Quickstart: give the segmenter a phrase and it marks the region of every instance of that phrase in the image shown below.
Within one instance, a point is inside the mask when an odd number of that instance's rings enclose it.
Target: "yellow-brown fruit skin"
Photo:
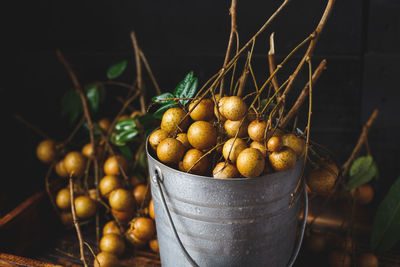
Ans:
[[[180,108],[176,107],[167,110],[164,114],[162,118],[161,124],[161,128],[169,133],[173,133],[174,132],[178,129],[177,127],[179,126],[179,128],[183,133],[187,128],[189,123],[189,119],[187,116],[181,123],[181,120],[185,117],[186,113],[185,111]]]
[[[62,160],[58,162],[55,166],[55,170],[58,176],[64,178],[68,177],[68,173],[66,169],[65,168],[64,161]]]
[[[224,127],[226,135],[231,138],[234,137],[235,137],[236,133],[238,133],[237,137],[242,138],[246,137],[247,135],[247,130],[249,122],[246,120],[242,121],[244,122],[242,124],[241,121],[236,121],[226,120],[224,124]]]
[[[374,195],[374,191],[371,185],[367,184],[364,184],[355,189],[351,189],[350,193],[357,203],[364,205],[371,203],[373,199]]]
[[[278,152],[282,149],[283,145],[282,139],[280,137],[274,136],[268,140],[267,145],[268,151],[274,152]]]
[[[111,175],[105,175],[101,180],[99,184],[99,188],[101,195],[107,198],[108,198],[110,193],[114,190],[122,187],[122,184],[120,180],[117,176]]]
[[[103,132],[107,132],[111,126],[111,122],[110,119],[106,118],[101,119],[98,123],[99,127],[101,128]]]
[[[302,157],[304,154],[306,145],[303,139],[291,133],[290,134],[286,134],[281,137],[283,145],[291,148],[296,154],[298,158]]]
[[[152,251],[156,253],[159,253],[159,247],[157,238],[155,239],[153,239],[149,241],[149,246]]]
[[[276,171],[286,171],[291,169],[295,166],[297,159],[297,157],[295,153],[292,149],[285,147],[280,151],[278,152],[274,152],[269,155],[269,161],[272,168]]]
[[[236,165],[238,170],[243,176],[248,178],[257,177],[263,172],[265,165],[265,159],[262,154],[258,149],[252,148],[246,148],[239,154],[237,160]]]
[[[102,252],[106,252],[114,254],[118,256],[122,255],[125,249],[125,244],[124,240],[120,235],[112,234],[107,234],[102,237],[100,241],[100,249]]]
[[[87,219],[95,215],[97,207],[96,203],[94,200],[87,196],[80,196],[76,198],[74,203],[75,205],[76,215],[81,219]]]
[[[56,206],[62,210],[70,210],[71,204],[70,192],[69,189],[65,188],[63,188],[57,193],[56,200]]]
[[[350,254],[339,251],[331,251],[329,254],[328,258],[329,264],[330,267],[350,267],[351,265],[351,258]]]
[[[225,143],[223,147],[223,155],[226,160],[230,160],[231,162],[235,163],[240,152],[248,147],[245,141],[239,138],[232,138],[225,142]],[[233,148],[230,147],[234,146],[233,147]],[[229,154],[229,159],[228,157]]]
[[[229,97],[223,101],[222,106],[220,110],[222,115],[229,120],[236,121],[241,120],[245,115],[247,111],[247,106],[245,102],[240,97],[236,96],[232,96],[230,97]]]
[[[86,164],[86,159],[81,153],[76,151],[72,151],[67,154],[64,159],[64,164],[66,171],[67,169],[68,174],[77,177],[79,177],[83,175],[85,170]]]
[[[267,150],[265,146],[263,144],[256,141],[254,141],[250,144],[250,148],[254,148],[259,150],[263,155],[265,158],[267,155]]]
[[[107,159],[104,164],[104,173],[107,175],[112,175],[116,176],[121,174],[121,172],[119,166],[121,166],[121,167],[125,173],[126,174],[128,170],[129,165],[127,160],[121,155],[115,155],[117,156],[112,156]]]
[[[176,139],[179,140],[184,146],[186,151],[187,150],[188,150],[192,148],[192,146],[190,144],[186,133],[178,133]]]
[[[219,162],[215,167],[213,171],[213,177],[216,178],[236,178],[240,177],[240,174],[235,165],[231,164],[227,162]]]
[[[109,203],[112,209],[123,212],[129,212],[135,209],[135,200],[131,192],[125,189],[120,188],[111,192],[109,198]]]
[[[48,163],[47,164],[52,162],[56,159],[57,155],[56,144],[53,140],[44,140],[38,144],[36,151],[36,154],[39,160],[44,163]]]
[[[153,238],[155,234],[155,226],[153,220],[149,218],[143,217],[138,217],[131,221],[130,229],[135,237],[141,240],[143,240],[147,241]]]
[[[154,205],[153,200],[151,200],[149,206],[149,216],[154,220],[155,220]]]
[[[147,243],[147,241],[145,240],[138,239],[133,233],[131,229],[128,229],[125,234],[126,239],[133,245],[137,248],[143,248]]]
[[[151,147],[155,152],[157,148],[157,147],[161,141],[162,141],[168,137],[168,132],[162,129],[158,129],[151,134],[149,138],[149,143]]]
[[[114,209],[111,209],[111,211],[115,218],[117,218],[120,223],[125,224],[127,223],[134,217],[135,213],[135,209],[132,209],[128,211],[118,211]]]
[[[219,98],[219,94],[218,94],[214,96],[216,97],[216,102],[217,103],[214,107],[214,112],[215,118],[219,119],[220,121],[225,122],[227,119],[222,115],[221,111],[223,104],[223,102],[229,98],[225,96],[220,99]],[[217,107],[218,104],[218,109]]]
[[[179,141],[173,138],[167,138],[160,142],[160,143],[157,147],[157,156],[160,161],[164,163],[169,165],[173,165],[178,164],[181,159],[182,159],[185,149],[184,145]]]
[[[120,265],[118,258],[113,254],[112,253],[104,252],[99,252],[101,253],[97,254],[96,259],[94,259],[94,263],[93,263],[95,267],[119,267]]]
[[[266,121],[262,121],[254,120],[248,126],[248,134],[250,138],[254,141],[260,142],[261,143],[265,141],[265,136],[267,125],[268,125]]]
[[[203,152],[197,149],[191,149],[186,152],[186,153],[183,158],[182,163],[183,161],[183,167],[185,171],[191,171],[188,173],[191,173],[199,175],[204,175],[207,171],[209,167],[209,162],[207,156],[203,157],[194,167],[194,165],[204,154]]]
[[[187,134],[188,139],[190,144],[195,148],[201,150],[208,149],[212,147],[216,144],[217,140],[217,132],[215,128],[213,127],[211,123],[204,121],[195,121],[189,128]]]
[[[103,235],[111,234],[115,234],[120,235],[121,233],[121,231],[115,221],[110,221],[106,223],[103,228]]]
[[[358,261],[358,266],[361,267],[377,267],[379,266],[379,262],[377,258],[374,254],[370,253],[364,253],[360,255]]]
[[[213,119],[214,117],[213,112],[214,104],[212,100],[210,99],[202,99],[198,105],[198,100],[194,101],[193,103],[189,104],[188,110],[192,112],[190,112],[190,117],[195,121],[208,121]],[[197,104],[195,108],[193,107]]]
[[[130,179],[130,183],[132,187],[134,187],[140,184],[143,184],[144,183],[143,179],[142,179],[137,176],[132,176]]]
[[[93,147],[91,143],[87,143],[89,144],[84,145],[81,151],[81,152],[85,157],[89,158],[93,158]]]
[[[339,172],[339,170],[334,163],[326,163],[328,164],[323,163],[318,167],[311,170],[306,179],[307,184],[309,187],[312,193],[323,196],[327,196],[333,192],[335,183]]]
[[[139,184],[141,185],[137,185],[133,190],[133,195],[135,199],[138,206],[141,206],[143,202],[147,199],[150,193],[150,188],[143,184]]]

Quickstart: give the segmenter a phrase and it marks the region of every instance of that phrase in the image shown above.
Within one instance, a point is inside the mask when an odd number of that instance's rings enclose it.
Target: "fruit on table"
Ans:
[[[186,151],[187,150],[189,149],[192,148],[190,144],[186,133],[178,133],[176,139],[179,140],[184,146]]]
[[[211,123],[204,121],[197,121],[190,125],[190,126],[187,132],[187,136],[190,144],[195,148],[201,150],[208,149],[212,147],[216,144],[217,140],[217,132],[216,130]]]
[[[117,176],[111,175],[106,175],[101,179],[99,184],[99,188],[101,195],[107,198],[108,198],[110,193],[114,190],[122,187],[122,184],[120,180]]]
[[[103,235],[111,234],[115,234],[120,235],[121,233],[121,231],[118,226],[116,222],[114,221],[110,221],[106,223],[103,228]]]
[[[263,144],[256,141],[253,141],[250,145],[251,148],[254,148],[259,150],[263,155],[265,158],[267,155],[267,150],[265,146]]]
[[[100,249],[102,252],[106,252],[114,254],[118,256],[122,255],[125,249],[125,244],[124,240],[120,235],[114,234],[107,234],[102,237],[100,241]]]
[[[60,160],[60,161],[56,163],[55,167],[55,171],[59,177],[65,178],[68,177],[68,173],[66,169],[65,170],[64,160]]]
[[[251,122],[248,127],[248,134],[250,138],[254,141],[260,142],[260,143],[265,141],[265,137],[266,129],[268,125],[266,121],[263,121],[255,120]]]
[[[150,135],[149,140],[150,145],[154,151],[156,151],[158,144],[162,141],[168,137],[168,132],[162,129],[159,129],[155,131]]]
[[[339,170],[335,163],[331,161],[324,161],[319,164],[319,166],[310,171],[306,179],[307,184],[313,193],[324,196],[326,196],[332,193],[334,189],[335,182],[339,173]]]
[[[213,177],[216,178],[235,178],[240,177],[240,174],[235,165],[231,164],[228,162],[219,162],[215,167],[213,171]]]
[[[143,217],[137,217],[131,221],[130,225],[130,229],[133,235],[137,238],[141,240],[145,240],[147,241],[153,238],[155,234],[155,226],[153,220],[149,218]]]
[[[153,200],[151,200],[149,204],[149,209],[148,207],[149,211],[149,216],[154,220],[155,220],[154,207]]]
[[[270,138],[267,143],[267,147],[268,151],[273,152],[277,152],[281,150],[283,145],[282,139],[280,137],[274,136]]]
[[[143,184],[140,184],[135,187],[134,187],[133,191],[133,195],[137,203],[140,207],[145,200],[146,200],[149,195],[150,191],[149,187]]]
[[[71,204],[70,192],[68,188],[63,188],[57,193],[56,198],[56,206],[62,210],[70,210]]]
[[[223,147],[223,156],[226,160],[230,160],[231,162],[235,163],[238,156],[241,151],[247,148],[247,144],[246,143],[243,139],[237,138],[232,138],[225,142],[225,143]]]
[[[156,253],[159,253],[159,247],[157,238],[153,239],[149,241],[149,246],[152,251]]]
[[[350,193],[357,203],[362,204],[362,205],[369,204],[373,199],[374,195],[374,191],[371,185],[367,184],[364,184],[355,189],[351,189]]]
[[[262,154],[258,149],[252,148],[247,148],[245,149],[239,153],[236,164],[238,170],[243,176],[248,178],[255,177],[259,176],[263,171],[265,166],[265,159]]]
[[[160,143],[157,147],[157,156],[160,161],[166,164],[178,164],[181,159],[182,159],[185,149],[184,145],[179,141],[173,138],[167,138],[160,142]]]
[[[36,154],[39,160],[43,162],[44,163],[50,163],[56,160],[57,154],[56,145],[55,141],[48,139],[46,139],[39,143],[36,150]]]
[[[76,151],[72,151],[67,154],[64,159],[64,165],[69,175],[77,177],[79,177],[83,175],[86,167],[86,159],[80,152]]]
[[[377,267],[379,266],[379,262],[377,258],[374,254],[370,253],[364,253],[360,255],[358,261],[358,266],[361,267]]]
[[[292,169],[295,165],[297,160],[297,157],[295,153],[292,149],[287,147],[283,147],[280,151],[274,152],[269,155],[269,161],[272,167],[275,171],[284,171]]]
[[[88,196],[83,195],[85,196],[79,196],[74,200],[76,214],[79,218],[83,219],[87,219],[95,215],[97,207],[96,202]]]
[[[120,175],[121,173],[120,167],[122,168],[125,173],[127,173],[129,165],[127,160],[126,159],[126,158],[121,155],[116,155],[108,158],[105,162],[103,167],[104,169],[104,173],[107,175]]]
[[[237,137],[242,138],[247,136],[247,129],[249,124],[248,120],[245,119],[243,122],[241,120],[237,121],[226,120],[224,124],[224,126],[225,132],[228,137],[235,137],[237,132]]]
[[[109,203],[112,209],[113,209],[117,211],[123,211],[121,212],[131,211],[135,209],[135,200],[131,192],[125,189],[121,188],[120,188],[111,192],[109,198]]]
[[[194,101],[188,106],[188,110],[192,112],[190,112],[190,117],[195,121],[208,121],[212,119],[213,119],[214,115],[213,114],[214,104],[212,100],[210,99],[204,99],[199,102],[198,100]],[[196,103],[198,105],[195,107]]]
[[[105,252],[101,252],[96,255],[96,259],[94,259],[94,266],[97,267],[116,267],[120,266],[119,260],[118,260],[117,256],[111,253]]]
[[[162,118],[161,124],[161,128],[169,133],[172,133],[179,129],[179,132],[183,132],[187,129],[189,122],[189,118],[184,116],[186,116],[186,112],[182,109],[177,107],[173,108],[171,108],[167,110],[164,114]]]
[[[205,174],[206,173],[210,166],[207,156],[203,157],[204,153],[201,151],[197,149],[189,149],[184,156],[182,161],[184,170],[194,174],[201,175]]]
[[[301,158],[304,154],[306,145],[303,139],[291,133],[287,134],[285,134],[281,136],[282,141],[283,145],[291,148],[296,154],[298,158]]]
[[[220,109],[221,114],[228,120],[237,121],[243,118],[245,115],[247,111],[247,106],[246,104],[241,97],[235,96],[230,96],[232,97],[228,97],[222,101],[222,105]]]

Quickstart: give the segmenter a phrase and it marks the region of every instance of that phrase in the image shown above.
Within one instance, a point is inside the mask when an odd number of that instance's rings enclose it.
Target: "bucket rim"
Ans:
[[[164,168],[166,168],[172,171],[175,171],[180,172],[197,179],[211,180],[215,181],[238,182],[242,182],[246,181],[250,182],[254,182],[254,179],[273,179],[275,175],[276,176],[291,172],[292,170],[296,168],[296,166],[303,158],[298,159],[294,167],[286,171],[276,172],[256,177],[248,178],[244,177],[243,179],[242,177],[236,178],[218,178],[207,176],[198,175],[190,173],[183,172],[177,169],[171,167],[163,163],[156,158],[151,155],[149,147],[149,139],[151,134],[155,131],[161,128],[159,127],[155,129],[147,136],[145,145],[147,157],[149,157],[154,161],[156,162]]]

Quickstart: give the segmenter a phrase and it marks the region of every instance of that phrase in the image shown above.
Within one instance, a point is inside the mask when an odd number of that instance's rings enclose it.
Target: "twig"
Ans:
[[[342,177],[346,176],[350,168],[351,164],[355,159],[355,158],[361,149],[363,144],[364,144],[370,129],[377,117],[379,113],[380,112],[376,109],[375,109],[366,123],[363,127],[362,133],[361,134],[356,145],[347,161],[343,164],[342,169]]]
[[[144,65],[151,79],[156,90],[157,94],[161,94],[161,91],[159,86],[153,74],[149,64],[143,52],[140,49],[140,58],[141,58]]]
[[[243,72],[240,78],[239,79],[239,87],[237,91],[237,96],[242,96],[245,86],[247,79],[247,78],[249,71],[249,66],[251,58],[251,54],[249,51],[248,55],[243,71]]]
[[[48,170],[45,177],[45,185],[46,191],[50,200],[52,206],[54,210],[60,218],[60,213],[54,200],[54,198],[51,192],[49,180],[51,174],[54,168],[55,164],[56,163],[52,163],[48,169]]]
[[[273,32],[270,36],[270,49],[268,53],[269,68],[270,74],[270,75],[274,72],[276,68],[275,57],[275,49],[274,38],[274,34]],[[275,75],[271,81],[271,82],[275,91],[277,91],[279,87],[278,81],[276,76]],[[280,93],[277,95],[279,99],[280,95]]]
[[[140,93],[140,97],[141,113],[146,114],[145,94],[144,86],[142,78],[142,74],[140,58],[140,50],[134,31],[131,32],[131,37],[134,49],[135,55],[135,60],[136,66],[137,78],[136,76],[138,86]]]
[[[88,266],[85,259],[84,254],[84,249],[82,236],[81,232],[77,219],[75,208],[74,198],[73,185],[73,181],[72,176],[70,176],[69,181],[70,196],[71,206],[71,211],[73,219],[73,222],[76,230],[80,248],[80,258],[84,266],[86,267]]]
[[[36,126],[31,123],[27,121],[19,115],[18,114],[14,114],[14,118],[26,126],[31,129],[40,136],[44,139],[51,139],[47,134]]]
[[[280,127],[285,128],[292,118],[296,115],[309,94],[310,81],[309,80],[301,92],[296,101],[290,110],[287,114],[282,120],[280,126]],[[312,76],[311,84],[313,87],[318,80],[322,73],[326,68],[327,61],[325,60],[326,59],[322,60],[317,68],[314,72]]]
[[[135,86],[122,82],[115,81],[111,80],[108,81],[100,82],[98,83],[100,83],[108,85],[113,85],[126,88],[131,90],[135,90],[136,88]]]

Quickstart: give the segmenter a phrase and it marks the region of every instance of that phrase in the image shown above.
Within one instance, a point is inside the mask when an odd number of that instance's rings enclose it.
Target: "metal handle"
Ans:
[[[161,171],[157,168],[155,171],[155,175],[153,178],[156,182],[160,193],[163,206],[169,220],[170,225],[173,231],[175,237],[185,257],[191,265],[191,266],[195,267],[199,267],[199,266],[193,259],[189,254],[183,245],[181,241],[177,232],[171,216],[167,205],[166,202],[160,183],[161,177],[160,179]]]
[[[294,249],[293,254],[288,264],[288,267],[292,267],[297,257],[300,250],[303,239],[306,226],[307,219],[308,213],[308,196],[305,184],[303,182],[304,200],[305,204],[304,208],[303,219],[301,223],[301,229],[299,237],[296,245]]]

